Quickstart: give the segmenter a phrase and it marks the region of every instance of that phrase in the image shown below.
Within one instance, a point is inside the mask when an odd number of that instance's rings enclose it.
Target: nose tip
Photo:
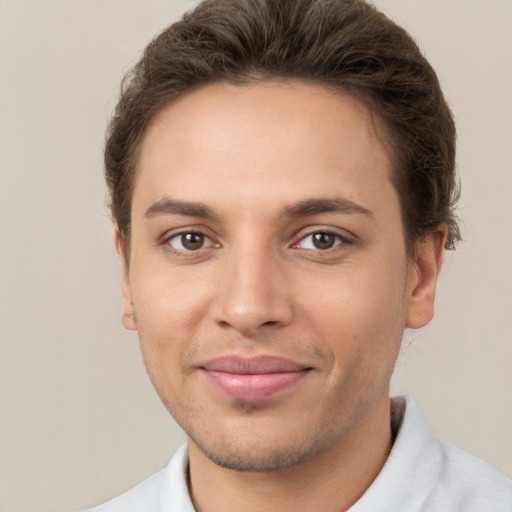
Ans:
[[[250,307],[246,302],[245,304],[239,303],[239,304],[224,308],[223,314],[219,320],[219,324],[224,327],[230,327],[242,334],[246,336],[254,335],[261,327],[270,327],[284,322],[277,321],[277,314],[273,315],[271,311],[267,311],[266,305],[260,308]],[[276,319],[270,320],[274,316]]]
[[[283,277],[276,265],[264,264],[260,259],[248,265],[239,264],[231,267],[230,271],[225,274],[222,284],[217,291],[217,323],[224,328],[229,327],[246,336],[251,336],[263,329],[274,328],[288,324],[291,320],[293,312],[288,289],[284,282]]]

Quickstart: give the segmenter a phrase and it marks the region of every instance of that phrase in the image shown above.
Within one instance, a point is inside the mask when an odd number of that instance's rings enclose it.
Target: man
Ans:
[[[116,245],[122,265],[123,323],[138,332],[146,368],[162,401],[187,434],[188,442],[173,458],[169,466],[138,486],[94,511],[367,511],[509,511],[512,507],[512,482],[487,464],[433,437],[412,398],[389,398],[389,383],[405,327],[420,328],[432,319],[435,290],[444,248],[452,249],[460,236],[453,210],[456,199],[454,124],[434,72],[406,32],[361,0],[207,0],[154,40],[126,82],[110,130],[105,152]]]

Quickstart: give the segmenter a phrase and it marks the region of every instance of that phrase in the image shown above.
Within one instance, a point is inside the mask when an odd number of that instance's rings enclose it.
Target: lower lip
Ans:
[[[213,385],[225,395],[232,399],[244,401],[260,401],[270,397],[295,385],[304,378],[308,370],[293,372],[274,373],[264,374],[236,374],[218,371],[202,370],[206,377]]]

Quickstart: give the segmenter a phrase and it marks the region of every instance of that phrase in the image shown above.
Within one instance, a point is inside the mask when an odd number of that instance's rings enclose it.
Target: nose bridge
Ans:
[[[288,292],[278,255],[270,248],[263,244],[247,243],[238,244],[232,247],[225,259],[223,271],[217,297],[217,321],[225,326],[229,325],[238,332],[247,335],[253,334],[262,326],[283,325],[289,322],[291,318],[292,309],[289,301]]]

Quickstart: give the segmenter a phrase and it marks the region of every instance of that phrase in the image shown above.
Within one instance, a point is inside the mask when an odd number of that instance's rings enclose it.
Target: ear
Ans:
[[[116,250],[119,256],[121,272],[121,281],[122,303],[123,311],[122,318],[123,326],[127,329],[136,331],[137,329],[135,320],[134,309],[132,301],[132,297],[128,263],[126,259],[123,243],[123,237],[117,224],[114,224],[113,228],[114,230],[114,239]]]
[[[447,236],[447,229],[446,225],[440,225],[435,231],[422,240],[417,243],[414,258],[410,265],[408,285],[408,305],[406,323],[407,327],[416,329],[426,326],[431,320],[434,313],[434,303],[436,287],[439,274],[442,264],[445,244]]]

